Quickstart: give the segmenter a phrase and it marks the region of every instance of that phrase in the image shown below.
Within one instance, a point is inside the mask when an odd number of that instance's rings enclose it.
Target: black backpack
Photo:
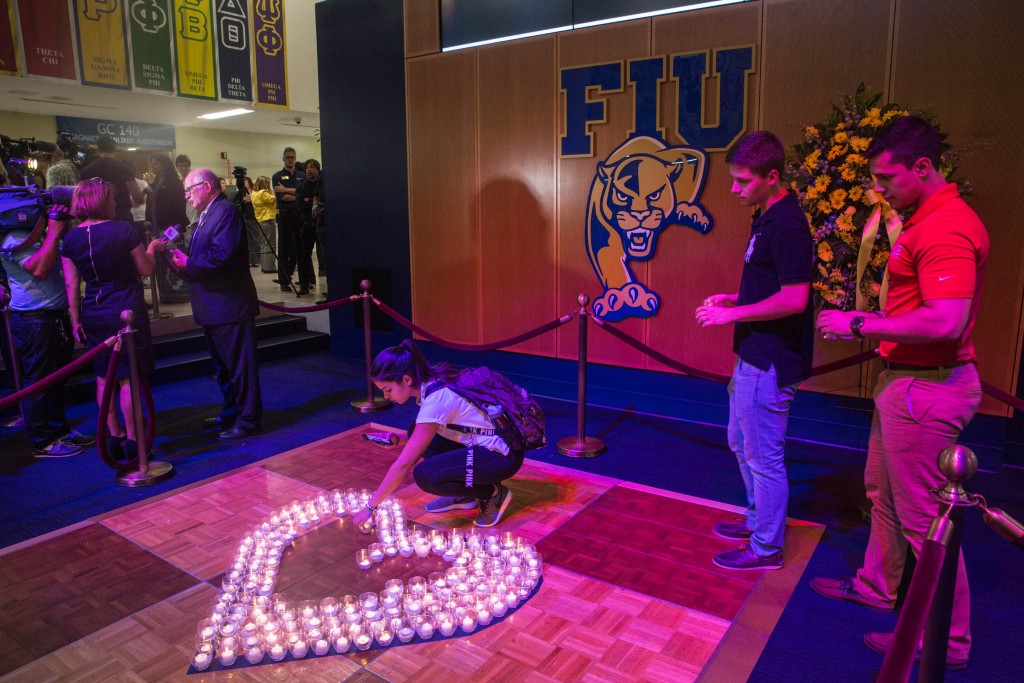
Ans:
[[[541,408],[525,389],[514,384],[508,378],[485,367],[466,369],[453,379],[446,381],[437,381],[430,384],[424,389],[424,398],[442,387],[447,387],[484,412],[494,426],[493,433],[503,440],[512,451],[532,450],[546,445],[545,426],[545,417]],[[450,428],[467,433],[482,434],[481,430],[455,425],[446,425]]]

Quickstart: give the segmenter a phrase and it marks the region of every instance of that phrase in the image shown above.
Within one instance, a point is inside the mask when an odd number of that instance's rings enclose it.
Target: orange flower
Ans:
[[[818,243],[817,252],[819,260],[825,263],[830,263],[833,258],[833,253],[830,245],[826,242]]]

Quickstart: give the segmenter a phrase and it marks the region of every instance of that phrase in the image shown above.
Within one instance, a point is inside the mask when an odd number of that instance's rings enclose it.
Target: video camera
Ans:
[[[11,230],[21,229],[31,231],[36,225],[43,214],[48,211],[48,207],[54,204],[59,204],[70,207],[74,186],[57,186],[48,191],[42,191],[32,187],[7,186],[0,188],[0,240]]]
[[[242,166],[233,166],[232,175],[235,179],[236,185],[240,190],[244,190],[245,186],[244,181],[247,174],[247,169]]]

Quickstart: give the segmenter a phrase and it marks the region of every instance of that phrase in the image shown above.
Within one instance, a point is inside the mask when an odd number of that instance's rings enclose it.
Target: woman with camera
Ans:
[[[92,178],[78,183],[72,196],[71,214],[82,222],[65,234],[61,257],[74,338],[93,347],[125,327],[120,317],[122,311],[130,308],[134,313],[136,355],[141,373],[152,373],[154,365],[149,319],[140,278],[154,273],[154,239],[146,249],[132,223],[112,220],[115,212],[115,191],[113,186],[99,178]],[[129,383],[128,353],[121,353],[116,373],[119,403],[126,424],[119,422],[116,408],[112,403],[105,418],[108,426],[108,450],[117,459],[134,457],[137,443]],[[97,403],[101,401],[112,352],[108,351],[95,360],[94,367],[97,377]],[[81,284],[85,281],[85,296],[81,292]]]
[[[270,177],[260,175],[255,182],[252,193],[243,200],[249,202],[253,208],[255,219],[259,224],[262,235],[268,245],[272,245],[276,242],[277,230],[276,220],[277,210],[276,197],[272,189]],[[264,251],[261,266],[262,272],[277,272],[277,266],[274,262],[274,255],[271,247],[267,247]],[[287,283],[281,283],[281,291],[291,291]]]

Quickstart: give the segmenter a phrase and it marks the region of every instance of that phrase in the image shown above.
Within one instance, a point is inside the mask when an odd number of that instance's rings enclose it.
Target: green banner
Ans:
[[[169,0],[127,0],[134,81],[135,89],[174,93],[174,66],[172,48],[172,20],[169,9]]]

